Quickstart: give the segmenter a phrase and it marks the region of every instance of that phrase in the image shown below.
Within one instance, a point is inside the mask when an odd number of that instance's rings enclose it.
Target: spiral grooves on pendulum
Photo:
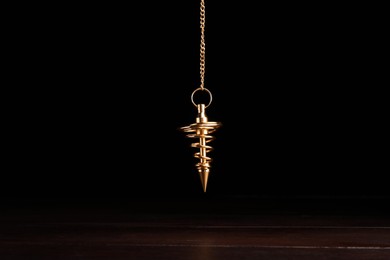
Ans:
[[[200,150],[194,154],[195,159],[196,158],[200,160],[196,165],[202,183],[203,191],[206,192],[208,179],[209,176],[212,158],[208,156],[208,153],[212,151],[213,147],[208,144],[216,138],[210,134],[214,133],[221,125],[221,123],[209,121],[205,113],[206,106],[203,104],[197,104],[198,116],[195,123],[180,128],[183,132],[188,133],[185,135],[189,138],[198,139],[198,141],[191,144],[191,147],[197,148]]]

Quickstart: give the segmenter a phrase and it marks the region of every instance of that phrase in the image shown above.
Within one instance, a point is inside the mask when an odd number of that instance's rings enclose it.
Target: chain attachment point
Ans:
[[[194,94],[199,91],[206,91],[209,95],[209,101],[207,105],[205,105],[205,109],[206,108],[211,104],[212,100],[212,95],[210,91],[206,88],[202,88],[200,87],[196,89],[192,92],[191,96],[191,100],[195,107],[196,107],[199,105],[195,103],[194,98]]]

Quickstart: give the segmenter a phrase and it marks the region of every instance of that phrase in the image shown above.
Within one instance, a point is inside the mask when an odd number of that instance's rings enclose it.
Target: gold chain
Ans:
[[[205,0],[201,0],[200,7],[200,25],[201,33],[200,52],[200,87],[203,91],[204,87],[205,61],[205,39],[204,35],[205,27]]]

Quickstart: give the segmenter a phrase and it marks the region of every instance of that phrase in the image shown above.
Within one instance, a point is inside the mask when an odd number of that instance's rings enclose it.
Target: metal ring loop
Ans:
[[[195,93],[198,91],[205,91],[209,94],[210,98],[209,103],[204,107],[206,108],[211,104],[212,100],[212,95],[210,91],[206,88],[202,88],[198,87],[200,88],[195,89],[191,95],[191,100],[195,107],[197,107],[197,104],[195,103],[193,98]]]

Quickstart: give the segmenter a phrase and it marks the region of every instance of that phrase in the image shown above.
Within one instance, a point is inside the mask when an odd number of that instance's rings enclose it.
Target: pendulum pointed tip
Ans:
[[[203,189],[204,192],[206,192],[207,188],[208,179],[209,175],[209,171],[208,169],[204,169],[200,171],[199,172],[199,173]]]
[[[207,182],[202,182],[203,192],[206,193],[207,187]]]

